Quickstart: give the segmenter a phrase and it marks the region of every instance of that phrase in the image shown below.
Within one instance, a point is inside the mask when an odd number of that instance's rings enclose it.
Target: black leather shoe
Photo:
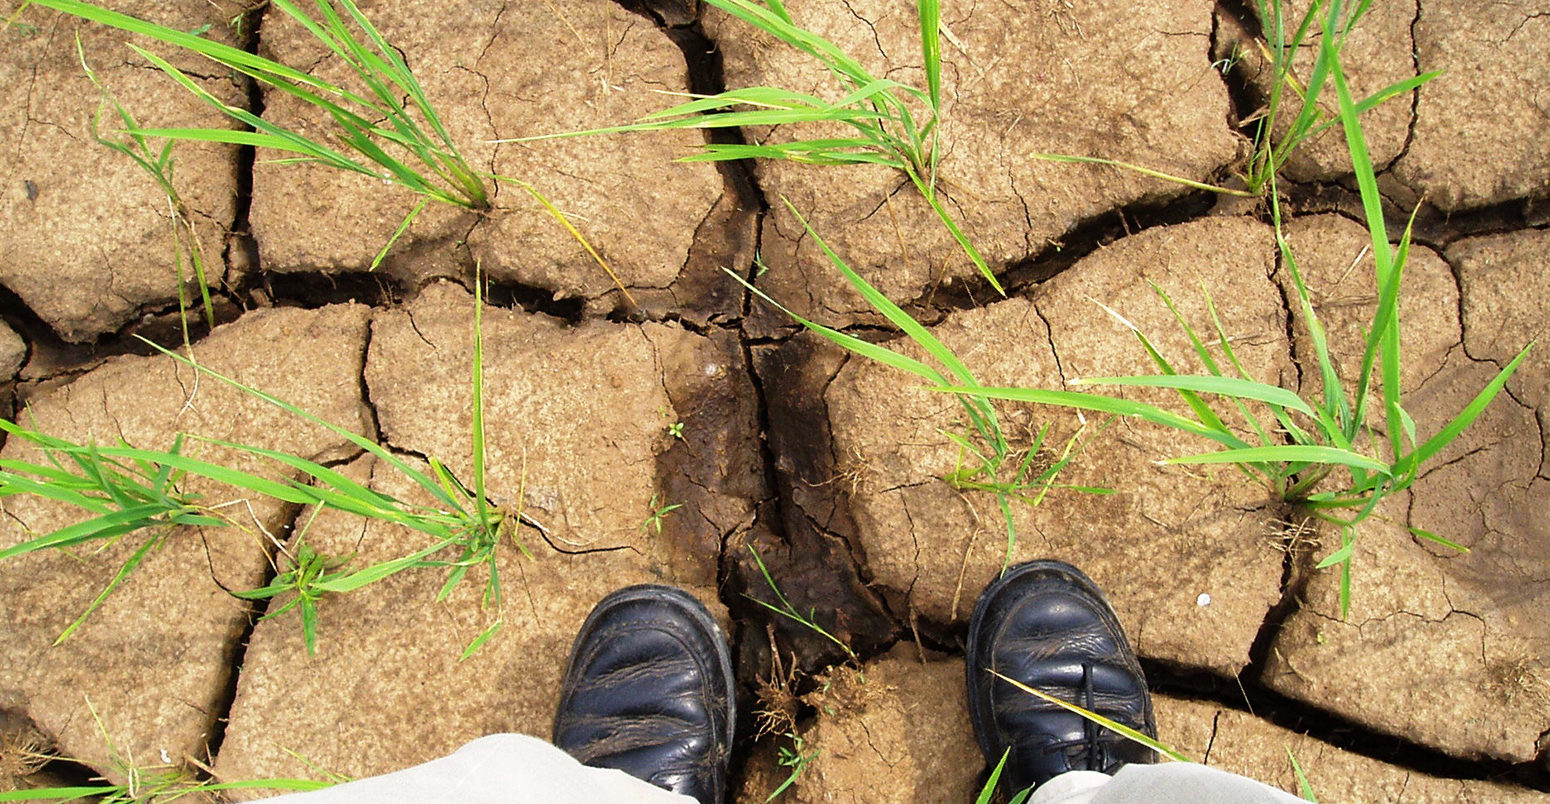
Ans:
[[[554,725],[554,743],[588,766],[618,769],[667,790],[695,798],[702,804],[717,804],[724,796],[732,731],[735,721],[732,669],[726,638],[704,605],[684,591],[665,586],[643,585],[617,590],[598,603],[581,628],[572,649]]]
[[[1125,764],[1156,762],[1155,754],[1149,749],[1030,694],[993,675],[990,670],[1114,720],[1155,738],[1156,726],[1145,678],[1114,614],[1097,586],[1074,566],[1056,561],[1037,561],[1014,566],[982,593],[971,619],[966,662],[970,715],[982,752],[993,765],[1010,749],[1002,777],[1015,791],[1041,784],[1068,770],[1092,770],[1112,774]]]

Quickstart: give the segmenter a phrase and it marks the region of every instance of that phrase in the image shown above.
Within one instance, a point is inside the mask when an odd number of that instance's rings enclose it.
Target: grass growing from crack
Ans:
[[[329,509],[411,529],[430,536],[428,546],[408,554],[362,567],[353,565],[352,556],[328,556],[307,544],[310,518],[290,547],[276,540],[276,577],[263,587],[233,593],[248,600],[286,598],[268,617],[298,608],[308,653],[315,652],[317,601],[330,594],[347,593],[409,569],[440,568],[447,574],[436,600],[445,600],[473,567],[487,568],[482,605],[499,609],[502,600],[497,550],[508,540],[525,555],[532,556],[516,535],[523,514],[490,505],[485,495],[483,380],[482,294],[476,277],[473,350],[473,418],[474,490],[470,491],[439,459],[430,456],[426,473],[384,446],[154,343],[156,350],[202,374],[337,435],[393,469],[432,500],[430,504],[409,503],[359,483],[334,468],[284,452],[215,439],[189,437],[200,442],[246,454],[298,474],[302,478],[277,480],[192,457],[182,451],[186,436],[178,435],[168,450],[72,443],[0,419],[0,431],[34,445],[43,455],[42,463],[0,459],[0,497],[28,494],[86,511],[88,519],[0,550],[0,560],[44,550],[106,549],[129,535],[143,532],[142,541],[87,610],[58,637],[65,641],[177,527],[219,527],[237,524],[223,509],[234,503],[217,504],[184,490],[183,483],[192,477],[206,478],[250,494],[312,508],[312,518]],[[470,653],[492,637],[498,620],[470,646]]]
[[[1061,488],[1096,494],[1110,494],[1111,489],[1055,483],[1058,477],[1085,445],[1082,430],[1069,437],[1056,458],[1045,465],[1037,463],[1050,429],[1047,424],[1039,429],[1031,446],[1019,452],[1004,431],[990,396],[971,389],[955,393],[970,424],[963,433],[943,432],[959,449],[959,465],[943,479],[959,491],[981,491],[993,494],[1007,532],[1004,566],[1009,566],[1017,541],[1012,502],[1039,505],[1051,489]],[[784,203],[835,267],[874,308],[924,350],[941,369],[879,344],[872,343],[797,315],[734,273],[727,272],[753,293],[824,338],[856,354],[915,375],[936,386],[979,386],[972,373],[953,351],[935,337],[931,332],[859,275],[838,256],[789,201]]]
[[[745,594],[747,598],[756,604],[774,613],[805,627],[841,648],[850,661],[859,666],[860,660],[849,644],[835,636],[818,624],[815,619],[815,612],[811,610],[805,615],[791,604],[778,587],[754,546],[749,545],[748,549],[769,589],[779,602],[778,606]]]
[[[788,774],[764,799],[766,804],[773,801],[794,784],[801,776],[812,762],[818,758],[820,750],[816,748],[808,750],[805,739],[794,731],[781,735],[787,738],[789,744],[778,747],[776,761],[778,766],[788,769]]]
[[[1271,72],[1268,95],[1262,107],[1242,123],[1253,126],[1252,147],[1248,161],[1238,175],[1247,189],[1237,189],[1190,180],[1124,161],[1090,155],[1038,153],[1031,156],[1049,161],[1094,164],[1116,167],[1185,186],[1230,195],[1253,197],[1274,193],[1274,178],[1300,146],[1342,122],[1340,114],[1329,115],[1319,104],[1320,97],[1330,89],[1333,69],[1351,31],[1369,11],[1373,0],[1313,0],[1300,18],[1289,14],[1285,0],[1258,0],[1256,9],[1266,37],[1256,43]],[[1397,81],[1353,103],[1358,116],[1390,99],[1411,92],[1442,73],[1434,71]],[[1298,78],[1294,62],[1297,54],[1310,47],[1309,36],[1316,31],[1322,35],[1306,79]],[[1294,99],[1300,106],[1283,132],[1278,132]],[[1228,58],[1224,72],[1240,60]]]
[[[142,128],[124,113],[125,134],[143,150],[149,140],[208,142],[267,149],[290,155],[274,161],[317,164],[375,178],[404,188],[420,197],[369,265],[374,270],[429,203],[436,202],[481,213],[490,208],[489,182],[506,183],[521,188],[564,228],[605,271],[632,306],[637,302],[583,234],[534,185],[516,178],[475,170],[462,154],[435,107],[402,56],[352,0],[314,0],[315,17],[291,0],[268,0],[268,5],[285,13],[350,70],[356,90],[244,50],[78,0],[25,0],[17,12],[34,5],[69,14],[199,55],[270,90],[285,94],[328,116],[328,136],[314,137],[299,128],[288,128],[218,98],[196,80],[158,54],[130,43],[131,48],[193,95],[237,124],[239,128]]]
[[[846,94],[834,103],[805,92],[764,86],[736,89],[696,99],[652,114],[632,124],[514,140],[521,141],[635,131],[655,131],[675,129],[732,129],[820,123],[843,125],[848,135],[802,139],[781,143],[706,143],[701,152],[682,161],[721,161],[747,159],[773,159],[825,165],[878,164],[904,173],[950,234],[994,289],[1005,292],[977,249],[945,207],[939,179],[942,70],[940,0],[918,0],[916,6],[926,87],[922,89],[876,76],[830,40],[798,24],[781,0],[706,0],[709,4],[820,62]]]
[[[1412,238],[1409,224],[1395,245],[1391,245],[1375,174],[1359,119],[1360,109],[1351,96],[1339,58],[1338,39],[1327,28],[1321,38],[1321,58],[1334,88],[1371,243],[1378,300],[1363,346],[1362,360],[1349,393],[1331,358],[1327,338],[1285,234],[1274,176],[1269,177],[1272,218],[1281,261],[1295,285],[1297,302],[1314,349],[1323,391],[1322,397],[1303,399],[1291,391],[1257,381],[1239,361],[1208,297],[1217,343],[1225,362],[1218,360],[1161,289],[1157,293],[1176,317],[1207,375],[1181,374],[1140,331],[1131,328],[1158,371],[1157,375],[1086,378],[1076,384],[1168,388],[1178,392],[1191,413],[1183,415],[1146,404],[1098,394],[1060,390],[991,388],[968,384],[945,385],[942,390],[1133,417],[1216,442],[1223,450],[1166,459],[1171,464],[1233,464],[1266,485],[1275,497],[1306,509],[1313,517],[1339,526],[1343,545],[1318,564],[1319,568],[1340,565],[1340,601],[1343,617],[1350,609],[1352,559],[1358,526],[1370,517],[1383,498],[1411,487],[1424,464],[1460,436],[1498,394],[1533,347],[1528,344],[1456,416],[1428,438],[1419,439],[1415,422],[1402,406],[1399,301],[1402,277]],[[1251,433],[1242,436],[1206,398],[1227,399]],[[1461,551],[1464,547],[1427,531],[1411,528],[1414,535]],[[1257,416],[1250,405],[1263,406],[1271,418]],[[1370,399],[1381,382],[1381,398],[1376,405]]]
[[[77,37],[76,44],[78,57],[86,76],[102,95],[90,125],[91,137],[99,144],[129,159],[153,179],[167,200],[181,316],[185,346],[189,345],[185,267],[186,261],[198,286],[207,325],[213,327],[215,323],[213,306],[206,272],[203,246],[192,214],[177,191],[174,178],[173,140],[166,140],[157,148],[144,133],[132,114],[117,101],[88,64],[81,41]],[[122,140],[109,139],[103,135],[101,123],[110,105],[122,125],[126,137]]]

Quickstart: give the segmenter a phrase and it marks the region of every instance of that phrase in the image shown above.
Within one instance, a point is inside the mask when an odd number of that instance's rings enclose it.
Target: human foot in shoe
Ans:
[[[1113,773],[1126,763],[1154,763],[1155,753],[1080,716],[1030,694],[989,672],[997,673],[1155,737],[1156,729],[1149,693],[1141,669],[1110,607],[1094,583],[1073,566],[1057,561],[1037,561],[1014,566],[984,590],[971,619],[966,662],[970,716],[983,754],[994,764],[1010,749],[1003,776],[1016,790],[1038,785],[1072,769]]]
[[[604,598],[584,622],[572,650],[554,726],[554,743],[588,766],[618,769],[670,791],[690,796],[703,804],[717,804],[724,797],[729,752],[735,720],[731,664],[726,639],[705,607],[689,594],[671,587],[646,585],[624,588]]]

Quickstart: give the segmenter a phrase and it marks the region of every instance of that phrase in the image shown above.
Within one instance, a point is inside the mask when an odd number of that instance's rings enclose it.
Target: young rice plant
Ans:
[[[943,432],[960,449],[960,466],[943,479],[961,491],[985,491],[994,495],[1008,534],[1003,568],[1009,565],[1017,539],[1011,503],[1040,504],[1050,489],[1063,488],[1095,494],[1109,494],[1111,489],[1056,484],[1057,477],[1083,447],[1082,431],[1071,435],[1052,464],[1042,467],[1035,464],[1050,430],[1047,424],[1040,428],[1031,444],[1020,456],[1005,433],[989,396],[971,389],[955,393],[970,423],[966,433]],[[871,306],[918,344],[946,373],[935,366],[799,316],[735,274],[729,274],[762,299],[786,313],[804,327],[854,353],[921,377],[935,386],[979,387],[970,371],[951,349],[934,337],[932,333],[853,270],[838,256],[787,199],[786,205],[838,271],[861,293]]]
[[[1143,333],[1134,332],[1158,371],[1158,375],[1086,378],[1077,384],[1157,387],[1176,389],[1191,413],[1186,415],[1097,393],[1021,388],[988,388],[966,383],[943,384],[941,390],[1134,417],[1219,443],[1221,451],[1170,458],[1173,464],[1232,464],[1265,483],[1274,495],[1341,529],[1341,547],[1321,561],[1319,567],[1341,566],[1340,600],[1343,614],[1349,613],[1351,565],[1357,526],[1371,516],[1384,497],[1411,487],[1422,465],[1456,439],[1500,392],[1533,345],[1526,346],[1450,421],[1424,441],[1400,400],[1401,357],[1398,310],[1402,276],[1412,238],[1409,224],[1395,246],[1390,243],[1374,169],[1359,120],[1360,110],[1350,94],[1337,50],[1340,39],[1325,30],[1320,53],[1333,85],[1371,240],[1378,300],[1362,349],[1363,356],[1349,393],[1331,358],[1326,336],[1285,235],[1273,174],[1270,178],[1272,216],[1282,263],[1295,284],[1297,301],[1315,352],[1323,388],[1322,398],[1304,399],[1289,390],[1257,381],[1240,363],[1208,297],[1216,339],[1226,365],[1214,357],[1199,334],[1183,319],[1160,288],[1157,295],[1175,314],[1207,375],[1182,374],[1162,356]],[[1245,420],[1252,435],[1240,437],[1206,397],[1225,399]],[[1415,535],[1462,551],[1463,547],[1429,532],[1411,528]],[[1269,420],[1255,414],[1250,405],[1260,405],[1269,412]],[[1371,401],[1374,389],[1381,381],[1381,400]]]
[[[533,185],[520,179],[477,171],[464,159],[434,106],[397,49],[392,46],[352,0],[314,0],[315,17],[291,0],[268,0],[270,6],[292,18],[347,67],[364,92],[340,85],[247,51],[78,0],[26,0],[21,6],[37,5],[148,38],[207,58],[234,74],[246,76],[271,91],[284,93],[326,114],[333,125],[327,137],[317,137],[281,125],[221,100],[165,58],[133,44],[128,46],[198,98],[237,124],[238,128],[142,128],[127,114],[122,115],[126,134],[143,150],[148,139],[208,142],[263,148],[290,155],[276,162],[313,163],[381,179],[410,190],[420,198],[370,264],[373,270],[431,201],[483,213],[490,205],[486,180],[513,184],[526,192],[577,241],[605,271],[632,305],[636,302],[617,276],[576,227]]]
[[[682,161],[717,161],[762,158],[826,165],[880,164],[904,173],[973,263],[999,293],[1003,288],[976,248],[944,206],[938,179],[941,110],[940,0],[918,0],[917,5],[926,88],[922,89],[872,75],[863,65],[826,38],[797,24],[782,0],[706,0],[711,5],[819,61],[848,94],[832,103],[807,93],[765,86],[736,89],[697,99],[651,114],[633,124],[522,139],[517,141],[635,131],[682,129],[729,129],[815,123],[836,123],[848,128],[848,135],[796,140],[784,143],[706,143],[701,152],[687,157]]]
[[[1239,175],[1247,189],[1237,189],[1193,181],[1127,162],[1097,156],[1042,153],[1032,156],[1049,161],[1097,164],[1121,168],[1186,186],[1229,195],[1257,197],[1273,190],[1274,178],[1297,148],[1341,122],[1339,115],[1329,116],[1318,103],[1330,82],[1333,67],[1352,29],[1371,8],[1372,0],[1312,0],[1300,19],[1289,19],[1286,0],[1257,0],[1256,8],[1266,39],[1257,43],[1271,71],[1268,94],[1263,107],[1244,122],[1253,125],[1253,145],[1248,163]],[[1392,98],[1415,90],[1441,74],[1438,70],[1397,81],[1354,103],[1357,116]],[[1294,57],[1312,47],[1316,56],[1304,82],[1294,73]],[[1293,98],[1301,105],[1283,133],[1276,134]],[[1323,34],[1317,47],[1310,44],[1308,35],[1315,30]]]
[[[291,546],[278,545],[277,576],[264,587],[234,593],[246,599],[287,598],[266,617],[298,607],[309,654],[315,650],[316,601],[329,594],[349,592],[409,569],[441,568],[447,577],[436,599],[444,600],[472,568],[482,566],[487,570],[483,605],[499,609],[502,599],[497,557],[497,548],[508,539],[525,555],[532,557],[515,533],[525,519],[521,513],[490,505],[485,494],[482,364],[482,292],[475,288],[472,447],[474,462],[474,490],[467,489],[439,459],[429,458],[429,474],[371,440],[155,344],[155,348],[192,369],[336,434],[401,474],[431,498],[432,504],[409,503],[363,485],[333,468],[284,452],[214,439],[190,438],[245,453],[300,474],[301,479],[277,480],[192,457],[182,452],[186,437],[179,435],[168,450],[72,443],[0,419],[0,431],[34,444],[43,455],[40,463],[0,459],[0,497],[27,494],[70,505],[90,515],[85,520],[0,550],[0,560],[47,549],[106,548],[131,535],[142,540],[99,596],[58,639],[66,640],[177,526],[217,527],[235,524],[219,505],[182,490],[182,483],[191,476],[207,478],[242,491],[296,505],[311,506],[314,518],[326,508],[405,527],[429,536],[426,546],[412,553],[364,567],[351,567],[350,556],[328,556],[309,546],[304,525]],[[474,650],[494,635],[499,619],[469,646]]]

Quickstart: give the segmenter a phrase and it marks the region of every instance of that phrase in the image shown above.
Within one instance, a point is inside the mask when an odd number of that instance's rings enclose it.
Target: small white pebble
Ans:
[[[171,764],[171,760],[167,749],[163,748],[160,751],[160,757],[161,761],[165,764]]]
[[[1201,593],[1197,598],[1196,602],[1198,607],[1205,607],[1211,605],[1212,600],[1211,596],[1207,593]]]

